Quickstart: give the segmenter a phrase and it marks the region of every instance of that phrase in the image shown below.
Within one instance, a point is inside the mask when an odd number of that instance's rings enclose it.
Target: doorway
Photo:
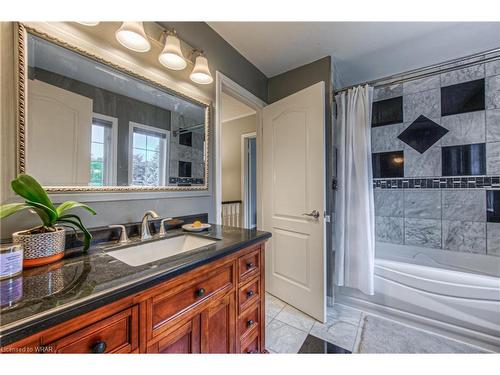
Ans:
[[[251,168],[250,164],[251,160],[249,153],[251,149],[249,142],[251,135],[256,135],[256,116],[255,110],[225,93],[222,93],[221,123],[222,189],[222,224],[228,226],[250,228],[249,213],[251,209],[251,196],[256,197],[256,184],[252,185],[250,176]]]
[[[216,223],[229,226],[258,229],[259,223],[260,156],[260,134],[262,126],[262,109],[266,104],[243,88],[217,71],[216,80],[216,143],[215,194],[215,219]]]
[[[267,106],[239,85],[217,72],[216,80],[215,179],[215,220],[217,224],[232,225],[231,219],[223,215],[223,186],[234,187],[238,182],[238,177],[230,179],[228,183],[222,183],[227,176],[222,159],[230,160],[224,154],[230,146],[241,148],[239,140],[228,142],[223,139],[236,128],[228,125],[227,117],[228,97],[255,110],[255,120],[251,122],[256,128],[256,213],[257,229],[271,232],[272,236],[266,245],[266,291],[321,322],[326,321],[326,279],[325,202],[325,83],[320,82],[273,103]],[[237,206],[231,206],[234,202],[224,199],[231,218],[238,210]],[[240,187],[239,200],[243,203]],[[223,223],[224,216],[229,224]],[[242,130],[238,137],[246,133]],[[237,176],[242,179],[241,171]],[[245,132],[252,133],[252,129]]]
[[[256,161],[257,157],[256,140],[256,132],[244,134],[241,137],[241,159],[242,165],[241,169],[242,173],[242,188],[241,188],[243,199],[243,211],[242,215],[243,219],[243,227],[251,229],[256,229],[257,225],[257,176]]]

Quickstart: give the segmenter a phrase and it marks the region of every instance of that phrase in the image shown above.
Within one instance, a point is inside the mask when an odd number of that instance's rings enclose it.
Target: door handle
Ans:
[[[315,210],[314,210],[310,213],[305,213],[301,214],[303,215],[315,218],[316,219],[318,219],[320,215],[319,211]]]

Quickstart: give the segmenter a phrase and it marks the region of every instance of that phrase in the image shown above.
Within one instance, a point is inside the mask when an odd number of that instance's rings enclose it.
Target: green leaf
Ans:
[[[7,204],[0,206],[0,219],[3,218],[7,217],[15,213],[25,209],[31,208],[31,206],[25,203],[13,203],[11,204]]]
[[[74,201],[66,201],[58,206],[56,210],[58,215],[60,216],[65,212],[68,210],[75,208],[80,207],[86,210],[92,214],[96,216],[96,212],[90,207],[82,203],[81,203]]]
[[[78,216],[74,215],[63,215],[65,216],[61,217],[56,221],[59,222],[68,223],[73,225],[80,229],[83,232],[84,236],[84,246],[83,250],[86,251],[88,250],[90,246],[90,242],[92,238],[91,234],[85,227]],[[78,221],[73,221],[72,218],[74,218]]]
[[[56,221],[58,217],[58,215],[56,211],[40,203],[27,200],[26,203],[29,205],[33,206],[33,208],[37,213],[39,215],[45,226],[53,226]]]
[[[39,203],[55,211],[56,210],[52,202],[43,188],[34,178],[26,174],[21,174],[15,179],[11,183],[12,189],[19,195],[29,201]]]

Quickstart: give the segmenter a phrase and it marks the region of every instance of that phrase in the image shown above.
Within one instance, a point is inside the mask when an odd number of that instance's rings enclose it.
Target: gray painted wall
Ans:
[[[330,85],[331,69],[331,56],[326,56],[326,57],[270,78],[269,77],[268,92],[268,102],[272,103],[314,84],[321,81],[325,81],[327,92]]]
[[[174,27],[180,38],[194,48],[202,49],[208,59],[212,74],[219,71],[267,103],[267,92],[268,78],[258,69],[245,58],[225,40],[204,22],[164,22],[162,21],[157,23],[168,28]],[[212,94],[215,99],[215,85],[211,85]]]
[[[331,57],[328,56],[311,63],[270,78],[268,86],[268,102],[272,103],[301,90],[321,81],[325,82],[325,120],[326,158],[326,191],[327,195],[326,210],[331,215],[333,211],[333,191],[331,188],[331,181],[333,174],[333,151],[332,146],[333,142],[332,123],[332,105],[331,94],[332,90],[331,81]],[[326,245],[327,249],[327,296],[333,296],[333,271],[332,234],[332,223],[326,223],[326,230],[329,235],[326,236],[327,241]]]

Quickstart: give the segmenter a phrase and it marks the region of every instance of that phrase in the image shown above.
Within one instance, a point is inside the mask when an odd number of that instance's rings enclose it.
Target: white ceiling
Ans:
[[[364,82],[397,73],[500,47],[500,22],[354,22],[208,22],[210,26],[267,76],[271,77],[328,55],[332,55],[338,81],[343,86]]]
[[[223,92],[222,95],[222,101],[221,122],[225,122],[234,120],[248,116],[256,113],[256,111],[250,107]]]

